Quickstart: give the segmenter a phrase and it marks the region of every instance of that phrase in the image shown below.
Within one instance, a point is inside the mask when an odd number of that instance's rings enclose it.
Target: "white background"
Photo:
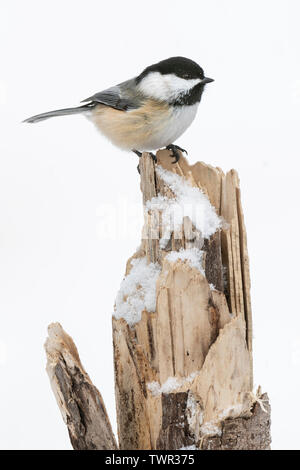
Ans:
[[[240,175],[251,267],[254,334],[255,383],[268,392],[271,400],[273,448],[300,448],[299,424],[300,360],[299,276],[298,229],[300,66],[300,1],[252,0],[122,1],[2,0],[0,8],[0,150],[1,160],[0,183],[1,262],[0,283],[1,320],[0,327],[0,447],[6,449],[70,449],[67,431],[51,391],[45,369],[44,342],[49,322],[59,321],[76,342],[84,365],[102,394],[115,428],[114,391],[111,334],[111,316],[115,297],[125,269],[125,264],[139,243],[141,206],[136,156],[114,148],[81,116],[58,118],[34,125],[19,124],[21,120],[33,114],[76,104],[85,97],[140,73],[145,66],[174,55],[188,56],[198,62],[216,82],[207,86],[196,120],[178,143],[189,150],[189,162],[202,160],[227,170],[235,167]],[[111,208],[114,228],[104,241],[102,212]]]

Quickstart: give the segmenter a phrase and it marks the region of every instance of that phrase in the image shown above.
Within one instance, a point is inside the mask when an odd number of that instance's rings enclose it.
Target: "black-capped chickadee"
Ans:
[[[82,101],[84,105],[77,107],[51,111],[28,118],[23,122],[34,123],[53,117],[81,113],[85,114],[110,141],[120,148],[133,151],[140,156],[142,151],[149,151],[167,147],[175,158],[174,163],[178,161],[180,155],[178,150],[185,151],[179,147],[173,144],[185,131],[195,118],[205,85],[213,81],[213,79],[205,77],[202,68],[192,60],[182,57],[173,57],[147,67],[141,74],[134,78],[100,92]]]

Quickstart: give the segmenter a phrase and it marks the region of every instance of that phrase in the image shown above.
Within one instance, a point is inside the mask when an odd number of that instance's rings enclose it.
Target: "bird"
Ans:
[[[132,151],[140,157],[144,151],[149,152],[155,162],[157,157],[151,152],[163,148],[170,150],[170,156],[175,158],[172,163],[178,162],[181,152],[188,152],[174,143],[187,129],[194,120],[205,86],[214,80],[205,76],[202,68],[194,61],[185,57],[170,57],[147,67],[138,75],[128,80],[97,93],[81,101],[82,105],[70,108],[56,110],[36,115],[25,119],[25,123],[35,123],[53,117],[77,114],[83,114],[93,122],[97,129],[115,145],[123,150]]]

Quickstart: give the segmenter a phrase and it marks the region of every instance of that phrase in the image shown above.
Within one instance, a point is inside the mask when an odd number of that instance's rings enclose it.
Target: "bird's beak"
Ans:
[[[205,84],[210,83],[214,81],[214,79],[206,77],[204,77],[200,83],[204,85]]]

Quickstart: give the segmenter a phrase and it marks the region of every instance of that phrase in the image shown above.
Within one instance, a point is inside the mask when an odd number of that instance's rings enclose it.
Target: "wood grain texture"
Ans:
[[[233,169],[225,175],[221,170],[200,162],[190,166],[183,156],[177,164],[173,164],[168,150],[157,152],[157,165],[186,179],[192,186],[200,188],[207,196],[223,220],[223,227],[208,240],[203,240],[201,233],[197,231],[188,217],[184,218],[181,237],[172,233],[167,244],[163,248],[158,244],[162,231],[160,214],[153,219],[151,211],[146,211],[145,216],[141,247],[134,257],[147,256],[148,262],[158,262],[162,269],[156,285],[156,311],[152,313],[144,311],[139,322],[129,327],[123,319],[113,319],[114,357],[119,442],[122,449],[172,449],[194,445],[198,448],[225,448],[225,442],[229,434],[228,419],[236,423],[236,430],[248,419],[251,426],[243,425],[244,435],[231,448],[246,446],[247,434],[255,432],[258,448],[269,448],[269,439],[267,435],[270,423],[266,414],[260,415],[256,405],[259,396],[253,395],[252,346],[252,332],[249,263],[245,228],[237,173]],[[176,196],[160,177],[150,156],[145,152],[140,160],[141,186],[144,203],[159,195],[172,199]],[[196,247],[204,252],[204,274],[181,259],[171,263],[166,257],[169,252]],[[214,429],[224,429],[224,438],[208,441],[205,429],[210,426]],[[132,267],[127,263],[126,275]],[[173,387],[166,387],[172,379]],[[229,409],[231,414],[223,418]]]
[[[170,152],[165,150],[157,152],[157,165],[180,176],[192,186],[200,189],[208,198],[223,221],[222,228],[205,241],[188,216],[183,217],[181,228],[176,233],[170,232],[165,244],[159,244],[163,232],[161,211],[145,210],[141,246],[127,262],[125,276],[130,273],[133,259],[146,258],[147,262],[160,265],[160,274],[156,282],[156,308],[154,312],[143,311],[140,320],[130,327],[123,318],[113,320],[114,367],[119,446],[124,450],[153,449],[174,450],[189,446],[198,449],[230,450],[253,449],[270,449],[270,407],[267,395],[253,391],[252,342],[252,326],[249,263],[246,234],[238,176],[234,169],[225,174],[219,169],[200,162],[190,166],[185,158],[173,165]],[[49,325],[49,336],[46,342],[47,370],[55,396],[68,430],[73,448],[79,450],[118,449],[101,395],[83,368],[74,342],[64,331],[59,323]],[[160,175],[150,155],[144,152],[140,160],[141,188],[144,207],[153,197],[162,196],[172,201],[176,196]],[[169,252],[195,248],[202,251],[203,269],[199,269],[183,259],[169,259]]]
[[[53,391],[64,420],[68,428],[70,438],[73,448],[77,450],[110,450],[117,449],[117,444],[110,423],[101,394],[93,384],[82,366],[77,349],[72,339],[63,329],[59,323],[49,325],[48,331],[49,335],[45,344],[45,348],[47,357],[47,371]]]
[[[238,417],[233,419],[229,418],[221,422],[220,436],[203,437],[200,444],[202,450],[270,450],[271,442],[270,428],[271,424],[270,411],[271,411],[269,401],[267,394],[263,394],[261,398],[264,409],[261,406],[258,401],[254,404],[252,412],[249,417]]]

